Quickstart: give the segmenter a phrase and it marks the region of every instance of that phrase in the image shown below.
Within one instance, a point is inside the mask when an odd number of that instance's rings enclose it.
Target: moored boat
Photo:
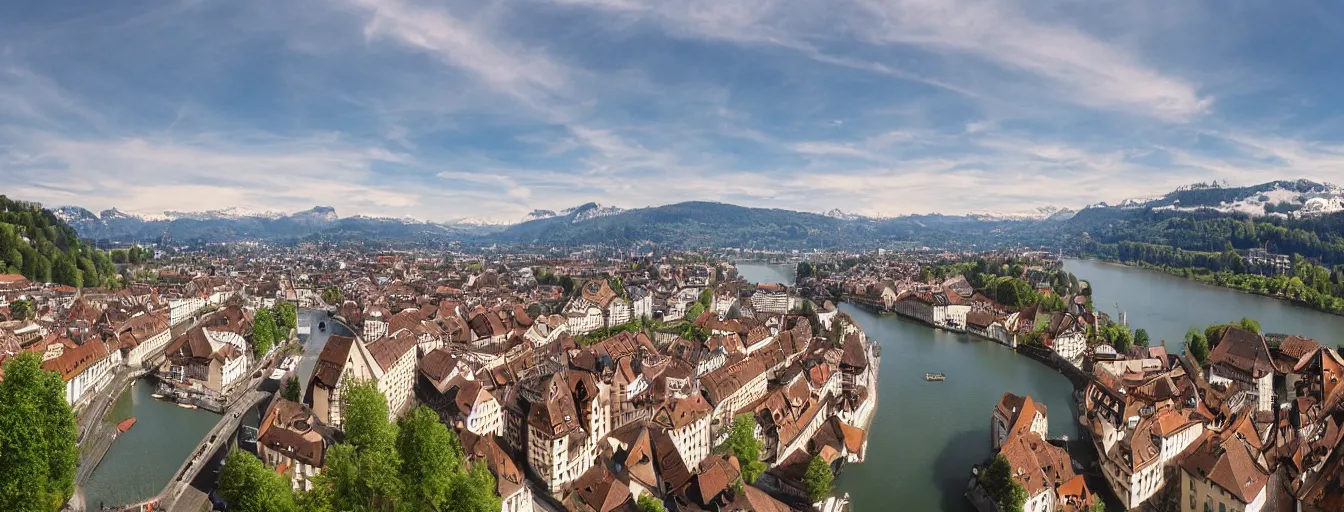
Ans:
[[[179,403],[178,406],[185,409],[195,409],[199,408],[196,405],[183,403]]]
[[[117,428],[119,432],[123,433],[129,430],[136,422],[136,418],[129,418],[119,423]]]

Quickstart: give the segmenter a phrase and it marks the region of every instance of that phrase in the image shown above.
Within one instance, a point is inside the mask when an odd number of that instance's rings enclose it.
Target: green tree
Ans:
[[[297,326],[297,308],[294,303],[286,301],[279,301],[273,309],[273,314],[278,331],[278,334],[282,337],[287,337],[290,332]]]
[[[1005,494],[998,499],[999,512],[1023,512],[1025,504],[1028,498],[1027,491],[1023,485],[1015,481],[1013,481]]]
[[[833,479],[834,475],[830,466],[819,456],[813,456],[809,463],[804,479],[807,487],[808,498],[814,503],[822,501],[832,493],[833,489]]]
[[[449,512],[498,512],[501,508],[501,499],[496,494],[496,483],[495,479],[484,462],[480,461],[472,464],[467,472],[456,479],[450,501]]]
[[[648,493],[642,493],[637,500],[636,504],[639,511],[642,512],[667,512],[662,502],[650,494]]]
[[[9,308],[12,319],[19,320],[23,320],[33,318],[35,311],[33,303],[28,300],[19,299],[10,303]]]
[[[401,459],[401,474],[404,493],[404,503],[408,509],[418,511],[435,511],[442,508],[452,494],[454,481],[461,471],[463,457],[456,435],[440,422],[437,414],[427,407],[422,405],[413,410],[400,424],[398,431],[397,446]]]
[[[265,467],[260,459],[245,451],[236,449],[229,452],[220,471],[220,494],[229,504],[229,511],[250,512],[286,512],[298,510],[290,485],[285,477]]]
[[[1106,512],[1106,507],[1104,502],[1098,495],[1095,501],[1090,508],[1090,512]]]
[[[76,446],[77,432],[74,415],[65,399],[65,383],[59,374],[40,369],[40,354],[23,353],[8,360],[4,366],[4,378],[0,383],[0,503],[8,510],[54,511],[60,509],[73,493],[75,471],[78,455]]]
[[[1215,346],[1217,342],[1221,340],[1223,332],[1228,326],[1228,324],[1217,324],[1206,327],[1203,333],[1205,339],[1211,348]]]
[[[687,310],[685,314],[685,319],[689,322],[693,322],[699,318],[707,308],[699,302],[694,302]]]
[[[1191,328],[1186,334],[1185,338],[1186,344],[1186,353],[1192,357],[1201,366],[1205,364],[1210,350],[1208,341],[1204,334],[1197,329]]]
[[[299,402],[301,399],[302,392],[300,384],[297,377],[290,376],[286,381],[284,389],[282,391],[282,397],[293,402]]]
[[[373,381],[349,381],[345,386],[343,396],[345,421],[344,426],[346,442],[361,450],[393,445],[396,438],[395,427],[389,423],[389,411],[385,396],[377,388]]]
[[[326,458],[326,468],[315,484],[315,494],[302,498],[304,504],[317,510],[392,510],[400,500],[402,491],[401,462],[396,447],[396,427],[389,422],[387,401],[373,383],[368,381],[352,381],[343,387],[346,442],[329,448]]]
[[[1262,333],[1260,324],[1254,319],[1247,317],[1243,317],[1237,322],[1236,326],[1246,331],[1258,334]]]
[[[1006,457],[1000,453],[995,456],[981,478],[981,482],[989,496],[995,500],[1001,512],[1021,512],[1026,500],[1026,491],[1021,485],[1012,479],[1012,471],[1011,466]]]
[[[275,320],[270,310],[266,309],[260,309],[254,314],[253,321],[253,334],[252,346],[255,356],[259,358],[262,357],[270,351],[277,341],[277,328]]]
[[[1134,331],[1134,345],[1142,347],[1148,347],[1150,344],[1150,337],[1148,333],[1145,329],[1140,328]]]
[[[323,290],[321,297],[324,302],[330,305],[336,305],[338,306],[342,304],[344,299],[344,294],[338,287],[332,286]]]
[[[719,448],[720,453],[730,453],[738,459],[742,472],[742,477],[749,483],[753,483],[767,468],[764,463],[760,461],[760,441],[755,437],[756,421],[750,413],[744,413],[735,416],[729,436]]]

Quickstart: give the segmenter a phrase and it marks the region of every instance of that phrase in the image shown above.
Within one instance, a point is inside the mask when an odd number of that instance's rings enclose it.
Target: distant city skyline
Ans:
[[[592,201],[629,208],[698,200],[816,212],[834,209],[877,217],[916,213],[1021,212],[1048,205],[1068,208],[1162,194],[1182,185],[1217,180],[1245,186],[1283,178],[1344,182],[1344,71],[1331,64],[1344,41],[1344,5],[1109,0],[1081,5],[1069,1],[795,0],[503,0],[495,1],[325,0],[208,2],[139,0],[89,6],[20,0],[0,6],[0,193],[45,204],[150,213],[241,208],[289,212],[330,204],[340,213],[445,221],[463,218],[520,219],[534,209],[558,210]]]

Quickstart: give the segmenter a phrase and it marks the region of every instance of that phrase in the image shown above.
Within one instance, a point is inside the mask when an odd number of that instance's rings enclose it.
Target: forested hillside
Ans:
[[[102,286],[115,284],[116,270],[107,254],[88,245],[79,239],[75,230],[48,211],[32,203],[11,200],[0,194],[0,269],[8,273],[21,273],[30,280],[41,282],[51,282],[73,286]]]
[[[1344,212],[1299,219],[1290,219],[1267,217],[1254,218],[1244,215],[1232,215],[1210,211],[1180,212],[1141,210],[1085,209],[1067,223],[1071,243],[1081,252],[1104,255],[1116,250],[1115,244],[1130,242],[1167,246],[1182,250],[1220,253],[1230,249],[1243,250],[1254,248],[1267,248],[1273,253],[1296,254],[1320,260],[1328,265],[1344,264]]]

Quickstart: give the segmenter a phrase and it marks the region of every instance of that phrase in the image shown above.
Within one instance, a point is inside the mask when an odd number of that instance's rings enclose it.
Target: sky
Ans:
[[[1237,186],[1298,177],[1344,183],[1344,4],[1329,1],[1151,0],[499,0],[482,2],[393,0],[129,0],[115,2],[0,1],[0,193],[45,204],[151,213],[229,208],[290,212],[330,204],[343,216],[361,214],[445,221],[461,218],[519,219],[534,209],[560,209],[592,201],[629,208],[698,200],[819,212],[835,209],[870,215],[1020,211],[1048,205],[1070,207],[1158,194],[1195,182],[1224,181]]]

